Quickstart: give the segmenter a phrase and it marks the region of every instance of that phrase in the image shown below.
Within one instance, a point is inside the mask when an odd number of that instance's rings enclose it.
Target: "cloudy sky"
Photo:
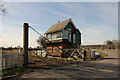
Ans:
[[[80,31],[82,34],[82,44],[103,44],[105,40],[108,40],[117,39],[118,33],[118,3],[116,2],[44,2],[7,2],[6,4],[7,10],[7,14],[3,17],[2,28],[2,46],[7,46],[5,47],[12,46],[18,46],[18,45],[22,46],[23,34],[22,29],[24,28],[22,27],[24,22],[28,22],[30,25],[30,26],[34,28],[42,34],[52,25],[57,23],[59,21],[63,21],[67,19],[71,18],[76,26]],[[29,38],[30,38],[29,45],[33,47],[37,46],[36,39],[40,36],[30,29],[30,33]]]

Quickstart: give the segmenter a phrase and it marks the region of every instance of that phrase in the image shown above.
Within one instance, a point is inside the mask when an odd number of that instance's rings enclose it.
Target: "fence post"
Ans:
[[[84,56],[83,61],[86,61],[86,52],[87,54],[86,50],[84,50],[83,55]]]
[[[31,63],[31,51],[29,51],[29,63]]]
[[[1,58],[2,60],[0,61],[2,61],[1,65],[2,71],[3,69],[3,55]]]
[[[28,23],[24,23],[23,28],[23,46],[24,58],[24,65],[23,63],[24,67],[28,67],[28,32],[29,24]]]
[[[41,50],[41,58],[42,56],[42,48]]]
[[[95,51],[93,49],[91,52],[91,56],[92,60],[95,60]]]
[[[7,57],[5,57],[5,70],[7,67]]]

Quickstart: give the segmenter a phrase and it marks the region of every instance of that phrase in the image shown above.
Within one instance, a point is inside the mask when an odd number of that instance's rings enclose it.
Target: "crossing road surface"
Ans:
[[[77,68],[76,64],[72,64],[65,66],[59,67],[55,67],[51,69],[36,69],[36,71],[34,72],[29,73],[22,75],[19,77],[16,78],[118,78],[118,61],[120,58],[118,56],[118,51],[116,50],[112,51],[114,50],[110,50],[108,51],[104,51],[107,55],[108,53],[108,57],[105,58],[101,60],[92,61],[88,62],[87,61],[80,63],[78,63],[78,67]]]

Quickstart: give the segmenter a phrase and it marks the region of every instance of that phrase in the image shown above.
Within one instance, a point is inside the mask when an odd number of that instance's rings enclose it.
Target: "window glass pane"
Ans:
[[[75,34],[73,34],[73,43],[75,43]]]
[[[48,40],[51,40],[51,34],[48,34],[47,37]]]
[[[56,34],[57,38],[61,38],[62,37],[62,33],[61,32],[57,32],[57,36]]]
[[[52,40],[56,40],[56,33],[53,33],[52,36]]]
[[[68,31],[67,30],[63,30],[63,37],[64,39],[68,39]]]

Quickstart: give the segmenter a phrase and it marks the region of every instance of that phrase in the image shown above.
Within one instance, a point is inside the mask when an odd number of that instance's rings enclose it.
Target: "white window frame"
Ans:
[[[63,39],[68,39],[68,31],[67,30],[63,30],[63,36],[62,34]]]
[[[56,40],[56,33],[52,33],[52,40]]]
[[[51,40],[51,34],[47,34],[47,39],[50,40]]]
[[[76,36],[77,35],[73,34],[73,43],[77,42],[76,41]]]

